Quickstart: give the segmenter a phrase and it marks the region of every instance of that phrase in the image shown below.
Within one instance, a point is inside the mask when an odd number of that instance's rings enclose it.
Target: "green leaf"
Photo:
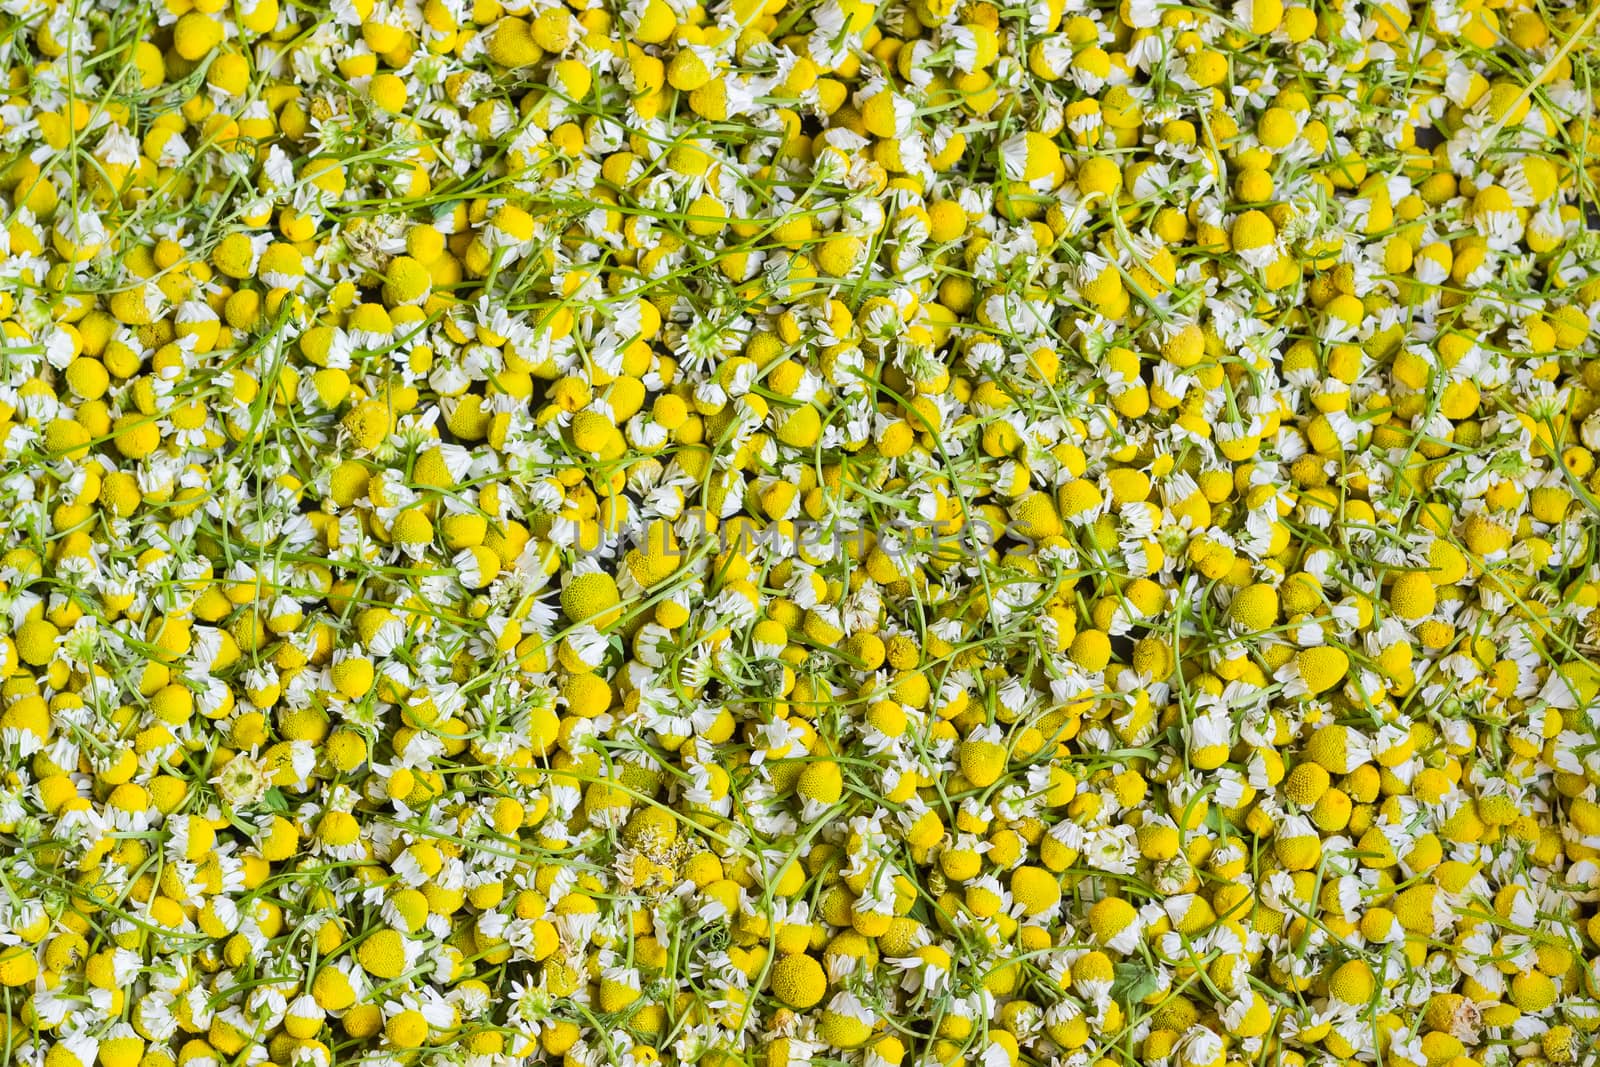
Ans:
[[[1155,973],[1143,965],[1136,963],[1119,963],[1114,965],[1114,978],[1111,995],[1119,1000],[1130,1001],[1142,1000],[1157,990],[1160,986]]]

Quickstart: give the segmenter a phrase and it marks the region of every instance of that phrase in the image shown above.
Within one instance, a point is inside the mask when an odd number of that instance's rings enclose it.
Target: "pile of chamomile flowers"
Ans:
[[[1028,0],[230,0],[4,0],[0,40],[0,1062],[21,1067],[801,1067],[1583,1067],[1600,1046],[1600,356],[1600,10],[1575,0]]]

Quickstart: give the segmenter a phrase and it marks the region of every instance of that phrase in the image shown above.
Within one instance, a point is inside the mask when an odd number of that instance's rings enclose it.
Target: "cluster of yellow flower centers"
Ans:
[[[1600,217],[1600,12],[1574,0],[806,0],[160,0],[155,4],[9,0],[0,32],[0,214],[0,1062],[28,1067],[646,1067],[653,1064],[887,1067],[1581,1067],[1600,1049]]]

